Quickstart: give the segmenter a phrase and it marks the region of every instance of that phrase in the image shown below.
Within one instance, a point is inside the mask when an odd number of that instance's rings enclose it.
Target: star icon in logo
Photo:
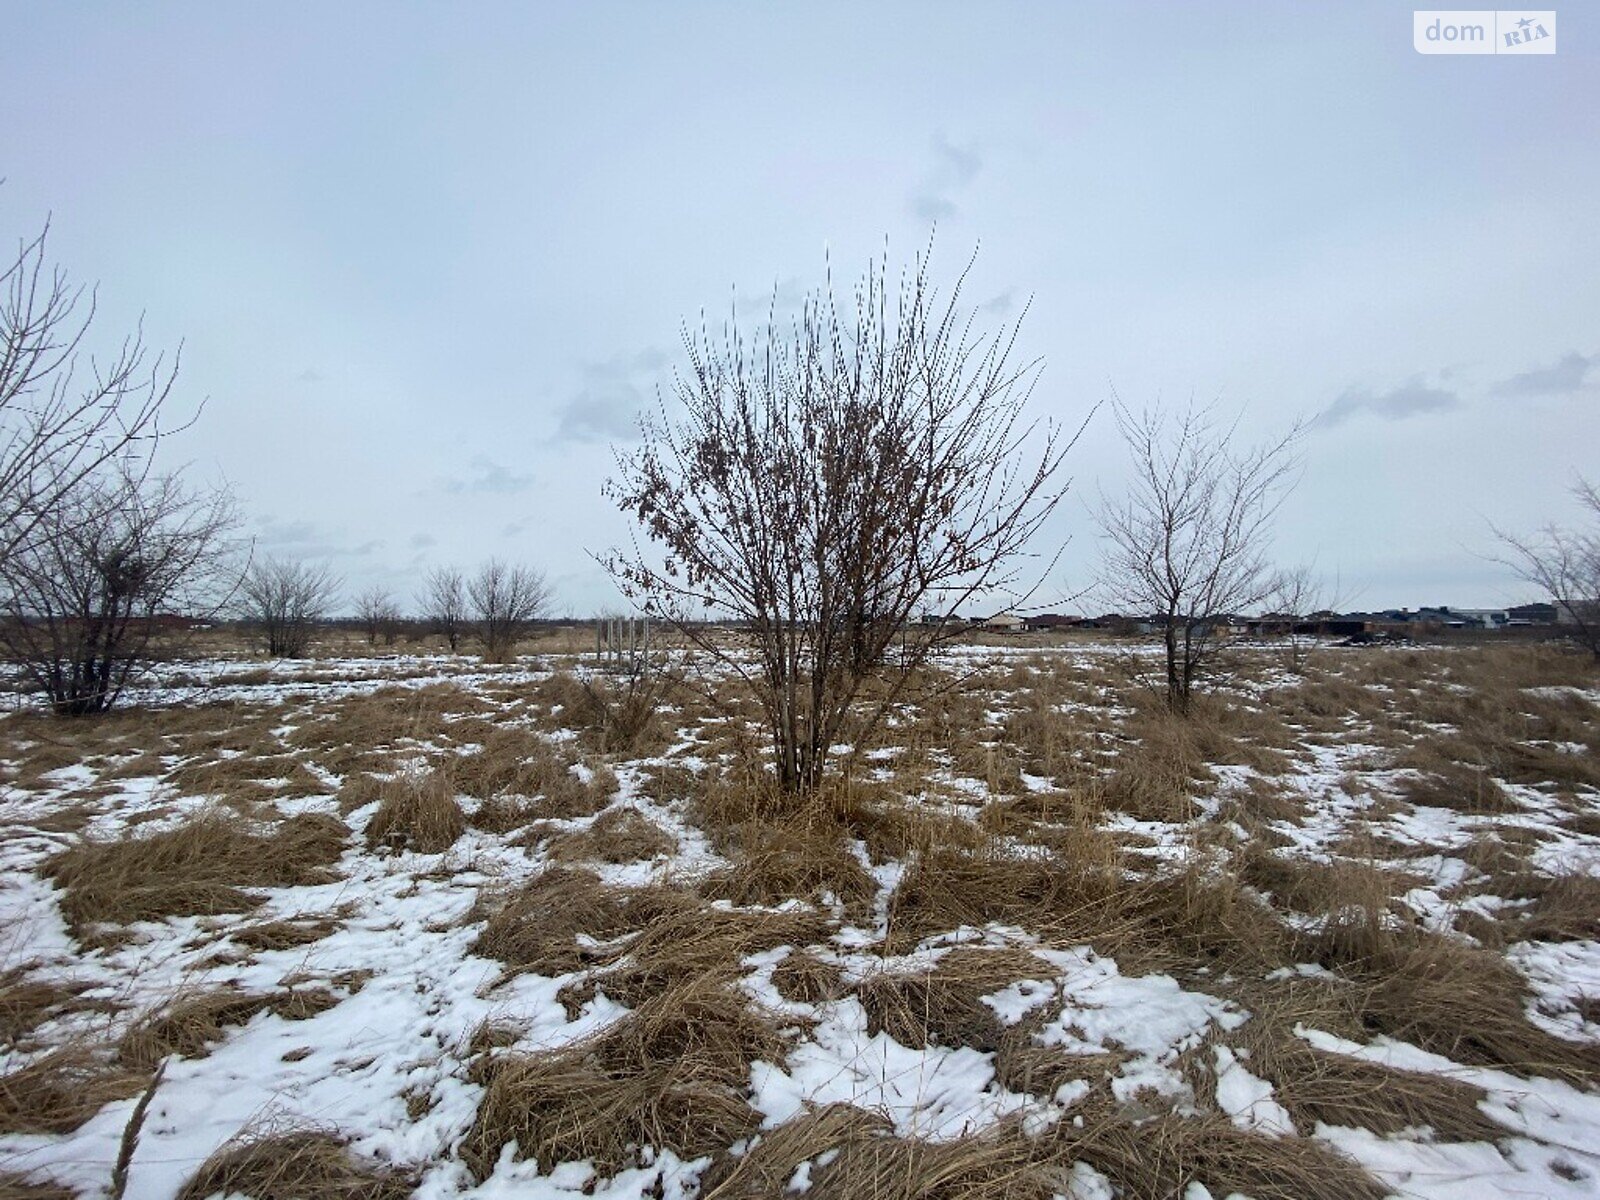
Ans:
[[[1534,23],[1531,19],[1524,17],[1518,23],[1518,27],[1521,29],[1525,29],[1530,25]]]

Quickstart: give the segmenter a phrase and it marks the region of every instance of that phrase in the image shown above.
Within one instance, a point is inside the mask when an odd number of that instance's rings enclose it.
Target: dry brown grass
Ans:
[[[0,973],[0,1049],[8,1049],[17,1045],[44,1023],[67,1013],[101,1006],[80,1000],[81,993],[93,986],[87,983],[28,978],[29,970],[25,967],[15,967]]]
[[[1499,955],[1456,938],[1408,928],[1398,928],[1359,918],[1359,936],[1341,932],[1337,922],[1303,940],[1300,955],[1337,971],[1361,989],[1360,1018],[1367,1030],[1411,1043],[1466,1065],[1499,1067],[1516,1073],[1546,1075],[1583,1084],[1600,1078],[1600,1065],[1591,1047],[1552,1036],[1530,1023],[1526,1016],[1528,992],[1525,980]]]
[[[230,940],[248,949],[269,951],[296,948],[325,938],[339,928],[339,920],[332,916],[298,916],[234,928],[229,933]]]
[[[383,686],[368,694],[350,696],[317,708],[313,719],[298,726],[286,739],[291,746],[311,750],[325,763],[341,761],[336,751],[347,750],[359,755],[403,743],[426,744],[448,735],[455,719],[492,712],[494,707],[477,694],[451,684],[433,684],[421,687]]]
[[[1051,1200],[1067,1191],[1068,1164],[1052,1161],[1044,1144],[1024,1136],[1012,1121],[984,1133],[935,1142],[894,1136],[884,1118],[848,1105],[837,1104],[810,1111],[764,1134],[743,1157],[712,1167],[703,1184],[701,1200],[778,1200],[796,1193],[788,1185],[803,1164],[809,1164],[807,1196],[822,1200],[987,1200],[998,1195],[1021,1200]]]
[[[6,1171],[0,1171],[0,1200],[74,1200],[74,1194],[70,1189],[47,1181],[36,1176],[19,1175]]]
[[[148,1074],[170,1055],[194,1059],[206,1057],[223,1038],[227,1027],[246,1024],[261,1012],[270,1012],[289,1020],[305,1020],[336,1005],[340,999],[326,988],[309,987],[268,994],[244,992],[234,988],[222,988],[189,996],[134,1025],[118,1043],[118,1061],[130,1070]]]
[[[842,970],[837,964],[818,957],[814,952],[803,948],[792,951],[774,967],[771,978],[774,987],[785,1000],[798,1003],[815,1004],[839,998],[847,991]]]
[[[746,971],[743,962],[748,956],[784,946],[806,947],[824,940],[832,930],[826,917],[808,910],[729,909],[712,906],[693,894],[663,887],[634,891],[629,911],[638,932],[603,955],[603,964],[582,981],[563,990],[562,998],[571,1011],[599,990],[624,1005],[635,1006],[696,981],[733,981]]]
[[[932,970],[915,975],[881,970],[860,981],[854,992],[868,1015],[868,1034],[887,1032],[892,1039],[909,1048],[967,1046],[985,1052],[999,1051],[1007,1028],[983,999],[1022,980],[1054,980],[1055,970],[1032,954],[1016,949],[957,949],[943,956]]]
[[[537,818],[569,819],[593,815],[605,807],[618,787],[615,775],[604,765],[589,772],[587,780],[573,769],[578,765],[568,753],[531,730],[513,727],[497,731],[476,751],[448,762],[447,770],[459,790],[484,802],[474,823],[481,821],[484,828],[503,832]]]
[[[260,901],[242,889],[325,883],[337,878],[331,868],[342,856],[349,830],[340,820],[321,814],[302,814],[279,823],[269,834],[238,818],[209,809],[173,829],[117,842],[82,841],[45,862],[42,872],[62,889],[61,910],[71,930],[80,938],[96,923],[124,924],[176,915],[196,915],[246,911]]]
[[[466,830],[466,817],[455,797],[455,788],[449,776],[440,770],[422,776],[402,775],[382,783],[380,804],[366,827],[366,841],[369,847],[396,850],[406,849],[429,854],[443,852],[455,843]]]
[[[1515,801],[1484,768],[1439,759],[1425,747],[1409,753],[1401,760],[1403,764],[1431,763],[1435,765],[1401,781],[1400,796],[1413,805],[1450,809],[1467,815],[1498,814],[1521,811],[1523,806]]]
[[[1422,877],[1391,866],[1376,858],[1358,859],[1334,858],[1324,863],[1297,856],[1274,853],[1257,841],[1250,841],[1235,858],[1238,880],[1269,894],[1277,904],[1303,914],[1325,917],[1356,906],[1374,914],[1393,911],[1395,898],[1425,882]]]
[[[104,1049],[75,1040],[0,1075],[0,1134],[65,1134],[77,1129],[105,1105],[137,1094],[145,1085],[148,1076],[120,1065]]]
[[[481,895],[470,919],[485,919],[484,929],[473,946],[473,953],[499,960],[512,972],[526,971],[548,976],[567,974],[599,960],[594,948],[580,943],[579,938],[606,941],[630,932],[629,894],[607,887],[592,873],[552,867],[513,892]]]
[[[890,948],[904,948],[932,935],[967,925],[980,927],[992,921],[1021,925],[1047,936],[1081,936],[1086,940],[1114,929],[1120,921],[1113,903],[1124,890],[1120,875],[1107,871],[1098,847],[1075,860],[1054,853],[1019,857],[994,848],[971,853],[937,847],[915,857],[890,898]]]
[[[704,886],[705,895],[739,904],[775,906],[791,900],[820,903],[830,899],[858,912],[870,905],[878,890],[875,881],[845,844],[841,828],[829,818],[778,823],[750,821],[713,837],[714,844],[734,859],[733,867],[715,874]]]
[[[564,834],[551,840],[548,853],[556,861],[587,861],[617,864],[658,858],[675,853],[679,847],[675,838],[631,806],[605,810],[585,829]]]
[[[1106,1175],[1124,1197],[1180,1198],[1190,1183],[1201,1182],[1215,1195],[1244,1194],[1255,1200],[1384,1200],[1390,1193],[1349,1160],[1319,1142],[1303,1138],[1275,1138],[1241,1130],[1219,1113],[1185,1116],[1166,1114],[1139,1121],[1130,1120],[1104,1101],[1082,1112],[1082,1125],[1062,1123],[1043,1139],[1052,1142],[1057,1160],[1082,1159]]]
[[[748,998],[719,983],[695,980],[641,1003],[633,1012],[587,1041],[552,1052],[481,1059],[475,1074],[487,1090],[460,1152],[478,1179],[487,1177],[505,1146],[516,1142],[518,1157],[536,1160],[546,1169],[560,1162],[590,1158],[604,1177],[636,1163],[643,1148],[670,1149],[685,1160],[718,1153],[754,1129],[759,1121],[746,1099],[752,1061],[782,1062],[786,1047],[772,1020],[752,1006]]]
[[[1484,1115],[1478,1106],[1487,1096],[1482,1089],[1445,1075],[1407,1071],[1316,1049],[1294,1032],[1295,1024],[1317,1025],[1323,1013],[1299,1011],[1291,1005],[1286,1009],[1256,1010],[1244,1028],[1226,1039],[1249,1050],[1248,1070],[1274,1085],[1274,1098],[1288,1110],[1299,1133],[1309,1137],[1318,1123],[1363,1128],[1384,1136],[1427,1127],[1442,1141],[1499,1141],[1509,1132]]]
[[[417,1181],[414,1172],[357,1158],[337,1133],[318,1129],[250,1131],[221,1146],[182,1187],[176,1200],[203,1200],[214,1195],[246,1196],[254,1200],[404,1200],[412,1195]]]

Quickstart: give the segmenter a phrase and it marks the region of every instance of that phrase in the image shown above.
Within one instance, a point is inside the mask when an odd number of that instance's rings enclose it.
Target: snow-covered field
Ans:
[[[267,677],[233,663],[192,663],[133,698],[127,715],[75,725],[21,712],[0,722],[0,1195],[110,1195],[120,1153],[127,1198],[177,1197],[219,1148],[311,1128],[347,1145],[355,1170],[397,1168],[389,1184],[423,1197],[903,1195],[1222,1196],[1600,1196],[1600,695],[1592,667],[1547,650],[1319,650],[1303,676],[1256,650],[1187,728],[1159,714],[1115,647],[1044,650],[966,649],[949,666],[971,677],[947,696],[899,713],[821,818],[776,814],[751,801],[737,723],[679,692],[635,751],[603,753],[565,659],[528,660],[505,671],[450,657],[324,660]],[[169,895],[167,877],[195,880],[182,832],[203,821],[245,842],[238,888]],[[384,804],[439,792],[466,820],[437,834],[378,817]],[[876,1117],[795,1144],[780,1138],[836,1103]],[[302,870],[279,833],[292,826],[333,845]],[[198,1035],[161,1019],[199,997],[214,1004]],[[576,879],[602,920],[542,886]],[[168,855],[83,857],[84,848],[173,846]],[[540,1162],[525,1141],[592,1151]],[[619,1119],[645,1141],[613,1154]],[[756,1032],[718,1006],[732,996]],[[821,983],[795,986],[802,959]]]

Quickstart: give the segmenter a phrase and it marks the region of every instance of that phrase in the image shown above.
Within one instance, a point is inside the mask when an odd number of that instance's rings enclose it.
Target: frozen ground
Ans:
[[[694,886],[740,865],[694,800],[692,783],[728,769],[716,718],[698,711],[668,712],[666,734],[640,757],[598,754],[562,724],[563,705],[542,687],[558,661],[488,672],[463,659],[425,658],[302,663],[280,681],[230,683],[238,665],[190,664],[140,697],[156,711],[52,744],[52,726],[26,715],[0,722],[11,779],[0,795],[0,976],[8,986],[56,985],[67,999],[5,1034],[0,1091],[64,1044],[111,1056],[127,1029],[187,997],[229,988],[254,995],[323,987],[333,1002],[301,1020],[263,1008],[191,1053],[169,1053],[140,1130],[124,1194],[154,1200],[176,1196],[202,1163],[242,1131],[312,1126],[336,1131],[358,1157],[412,1169],[418,1197],[696,1197],[713,1160],[645,1146],[627,1168],[526,1160],[513,1143],[476,1174],[461,1153],[486,1093],[479,1061],[579,1045],[626,1019],[630,1009],[599,986],[575,1005],[569,992],[592,968],[545,976],[476,953],[489,897],[511,893],[551,869],[563,837],[631,808],[676,849],[588,867],[608,890]],[[1525,1064],[1459,1061],[1375,1029],[1362,1036],[1296,1023],[1291,1034],[1319,1053],[1470,1085],[1489,1136],[1450,1139],[1425,1126],[1387,1130],[1302,1120],[1251,1058],[1248,1036],[1260,1022],[1239,971],[1119,963],[1117,946],[1075,940],[1055,922],[983,920],[896,941],[891,898],[910,864],[860,837],[846,840],[878,894],[857,906],[825,892],[772,906],[818,912],[829,933],[803,946],[773,945],[742,957],[736,986],[782,1034],[783,1053],[750,1062],[744,1096],[757,1132],[725,1148],[734,1159],[782,1124],[835,1101],[879,1113],[899,1137],[952,1142],[1004,1126],[1042,1140],[1097,1111],[1131,1122],[1212,1111],[1265,1140],[1316,1142],[1356,1161],[1394,1195],[1435,1197],[1600,1195],[1600,1094],[1578,1074],[1547,1078]],[[1496,776],[1498,759],[1485,751],[1494,804],[1408,801],[1409,781],[1461,778],[1406,757],[1433,732],[1471,739],[1481,714],[1469,704],[1460,720],[1386,701],[1384,652],[1323,653],[1322,671],[1365,693],[1375,708],[1312,714],[1286,705],[1268,732],[1276,761],[1212,762],[1186,816],[1106,798],[1093,823],[1139,874],[1227,872],[1249,843],[1274,861],[1405,876],[1367,916],[1493,953],[1526,982],[1525,1021],[1600,1070],[1600,954],[1591,882],[1600,874],[1600,795],[1583,770],[1546,781],[1532,764],[1558,754],[1593,763],[1598,703],[1592,681],[1509,688],[1540,710],[1564,713],[1562,737],[1531,737],[1543,756]],[[983,694],[959,747],[926,740],[915,764],[895,760],[926,715],[908,712],[883,744],[878,782],[910,807],[986,828],[989,854],[1058,853],[1067,819],[1001,824],[1001,803],[1069,795],[1085,766],[1113,774],[1136,752],[1141,704],[1109,647],[1053,651],[967,650],[959,660]],[[152,838],[218,806],[263,829],[302,813],[323,813],[347,824],[350,836],[326,882],[253,888],[249,911],[167,916],[102,930],[69,929],[61,890],[40,869],[74,844]],[[564,769],[581,781],[610,766],[596,811],[498,830],[470,823],[484,799],[459,795],[469,826],[440,852],[367,844],[378,797],[351,806],[350,775],[413,776],[480,750],[484,727],[524,728],[570,757]],[[933,976],[952,954],[984,949],[1032,954],[1038,978],[1011,978],[981,998],[1002,1027],[1026,1028],[1030,1044],[1115,1067],[1045,1089],[1011,1090],[986,1045],[898,1042],[864,1006],[862,980]],[[140,1092],[107,1101],[72,1130],[25,1132],[26,1116],[0,1122],[0,1172],[103,1197]],[[1337,889],[1326,906],[1283,898],[1311,876],[1277,877],[1257,859],[1258,875],[1238,874],[1247,901],[1272,904],[1285,929],[1318,932],[1355,902]],[[353,697],[404,709],[391,684],[436,698],[446,711],[378,727],[369,745],[296,737],[322,719],[360,731],[365,710],[334,708]],[[1267,709],[1319,686],[1263,661],[1231,683],[1232,702]],[[802,948],[839,972],[840,994],[801,1001],[775,987],[774,971]],[[1057,1195],[1088,1198],[1135,1194],[1086,1156],[1062,1162]],[[298,945],[261,945],[247,932],[276,921],[323,925]],[[234,768],[210,787],[198,767],[245,758],[271,762],[257,778]],[[1431,659],[1399,694],[1449,697]],[[1198,1169],[1184,1182],[1186,1200],[1228,1192]],[[1338,974],[1316,961],[1284,961],[1278,979]],[[803,1194],[826,1157],[799,1164],[784,1190]],[[378,755],[347,770],[331,749]],[[228,722],[245,715],[251,731],[230,745]],[[1258,736],[1246,725],[1228,735],[1252,752]],[[1554,880],[1569,891],[1555,928]],[[474,1034],[505,1030],[488,1050]]]

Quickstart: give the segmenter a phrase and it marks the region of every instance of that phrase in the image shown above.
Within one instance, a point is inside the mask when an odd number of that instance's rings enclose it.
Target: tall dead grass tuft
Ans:
[[[422,853],[441,853],[454,844],[466,830],[466,817],[455,797],[455,788],[448,774],[435,770],[423,776],[402,775],[382,783],[380,804],[367,825],[365,837],[369,848],[407,849]]]
[[[735,859],[733,867],[714,874],[702,888],[707,897],[729,900],[734,904],[776,906],[792,900],[819,902],[831,900],[857,912],[870,905],[877,892],[877,884],[844,842],[843,830],[829,818],[807,820],[795,818],[781,824],[754,820],[712,836],[716,845]]]
[[[660,858],[675,853],[678,848],[678,840],[633,807],[619,807],[605,810],[585,829],[564,834],[551,840],[548,853],[556,861],[587,861],[617,864]]]

